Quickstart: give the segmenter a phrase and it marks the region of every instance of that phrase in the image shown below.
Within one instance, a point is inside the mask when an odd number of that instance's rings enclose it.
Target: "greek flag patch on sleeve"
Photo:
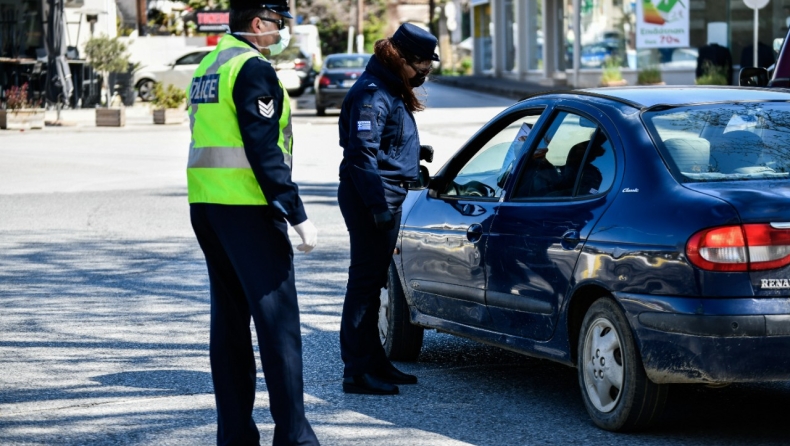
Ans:
[[[257,102],[258,110],[260,115],[266,118],[272,118],[274,114],[275,110],[275,101],[273,97],[266,96],[268,97],[258,97]]]
[[[371,129],[371,121],[358,121],[357,124],[357,131],[370,131]]]

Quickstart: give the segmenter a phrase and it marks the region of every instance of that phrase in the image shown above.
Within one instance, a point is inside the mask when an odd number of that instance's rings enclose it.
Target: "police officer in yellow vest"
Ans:
[[[223,445],[259,444],[259,433],[252,416],[256,387],[255,362],[249,326],[251,317],[255,325],[263,370],[270,398],[270,411],[275,424],[273,445],[317,445],[318,441],[304,413],[301,333],[293,266],[293,252],[287,233],[287,224],[292,225],[302,240],[297,250],[308,252],[316,245],[317,231],[307,217],[296,186],[291,180],[292,132],[289,99],[266,56],[279,54],[289,41],[286,19],[290,18],[288,0],[231,0],[230,31],[202,61],[194,75],[189,94],[190,119],[192,134],[187,173],[192,226],[205,256],[209,275],[211,302],[210,359],[218,417],[217,443]]]

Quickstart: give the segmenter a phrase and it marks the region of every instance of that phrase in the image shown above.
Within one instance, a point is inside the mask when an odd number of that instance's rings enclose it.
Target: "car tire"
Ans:
[[[154,99],[154,93],[155,81],[150,79],[142,79],[137,83],[136,87],[138,91],[138,95],[143,102],[149,102]]]
[[[382,290],[378,324],[380,339],[388,358],[397,361],[415,361],[419,355],[423,342],[424,328],[411,324],[408,304],[395,265],[391,262],[388,274],[387,287]]]
[[[326,108],[324,107],[316,106],[316,115],[319,116],[325,116],[326,114]]]
[[[614,300],[608,297],[603,297],[595,301],[585,315],[579,335],[577,364],[579,383],[586,408],[594,423],[601,428],[611,431],[631,431],[646,428],[656,421],[660,416],[666,401],[668,385],[655,384],[647,378],[630,326],[623,312]]]

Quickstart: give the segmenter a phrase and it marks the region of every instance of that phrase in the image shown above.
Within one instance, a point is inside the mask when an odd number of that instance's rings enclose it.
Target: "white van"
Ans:
[[[312,61],[312,69],[316,71],[320,70],[322,63],[322,58],[321,45],[317,27],[314,25],[304,24],[302,25],[297,25],[292,28],[293,40],[292,44],[298,46]]]

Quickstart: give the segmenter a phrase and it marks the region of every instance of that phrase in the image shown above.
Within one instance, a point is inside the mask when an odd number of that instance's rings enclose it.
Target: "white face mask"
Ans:
[[[259,46],[253,42],[250,42],[260,50],[267,49],[269,50],[270,55],[274,56],[280,54],[288,46],[290,39],[289,27],[286,27],[281,30],[275,31],[271,31],[260,33],[236,32],[237,35],[256,36],[263,36],[277,33],[281,36],[278,42],[266,47]]]

